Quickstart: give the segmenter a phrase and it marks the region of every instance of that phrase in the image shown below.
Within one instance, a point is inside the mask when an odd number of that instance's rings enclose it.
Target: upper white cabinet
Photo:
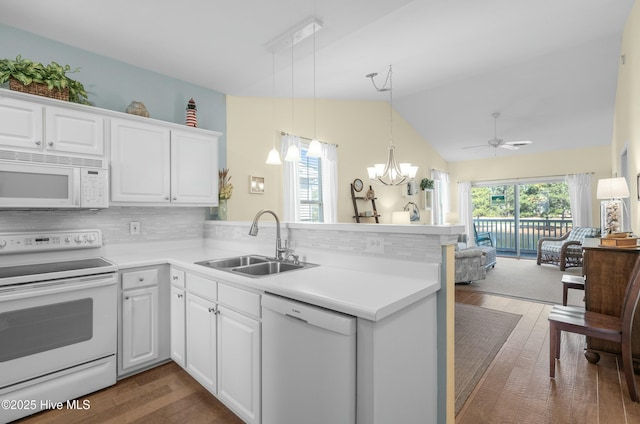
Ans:
[[[145,202],[170,203],[170,129],[161,126],[113,118],[111,122],[111,202]]]
[[[87,156],[103,156],[105,151],[104,128],[104,117],[100,115],[83,111],[44,105],[37,103],[2,97],[0,101],[0,147],[29,151]]]
[[[217,138],[176,130],[171,130],[171,185],[172,203],[218,204],[218,153]]]
[[[111,174],[112,186],[111,201],[138,204],[153,204],[217,205],[218,193],[218,136],[213,133],[172,129],[161,125],[113,118],[111,122]]]

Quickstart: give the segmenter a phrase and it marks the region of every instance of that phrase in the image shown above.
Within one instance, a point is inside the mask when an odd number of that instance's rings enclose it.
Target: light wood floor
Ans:
[[[566,423],[595,424],[640,423],[640,405],[630,401],[625,383],[616,357],[603,355],[598,365],[589,364],[583,357],[584,337],[563,333],[562,344],[562,357],[557,366],[555,381],[549,378],[548,314],[551,305],[460,290],[456,290],[456,301],[524,315],[456,418],[457,424],[504,423]],[[90,401],[92,407],[87,411],[62,410],[45,412],[20,420],[19,424],[124,423],[216,423],[220,424],[241,423],[239,419],[173,362],[121,381],[116,385],[82,398]]]
[[[585,343],[584,337],[563,332],[561,358],[557,364],[555,381],[549,378],[549,339],[547,317],[552,305],[460,290],[456,290],[456,301],[488,308],[519,314],[523,316],[511,335],[456,417],[456,423],[463,424],[496,423],[583,423],[595,424],[640,423],[640,404],[631,402],[621,368],[621,361],[614,356],[602,354],[598,365],[588,363],[583,355]]]

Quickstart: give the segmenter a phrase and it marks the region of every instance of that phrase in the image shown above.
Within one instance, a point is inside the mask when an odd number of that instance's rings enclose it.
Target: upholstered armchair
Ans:
[[[537,251],[537,264],[548,263],[559,265],[561,271],[565,271],[567,267],[578,267],[582,266],[582,244],[585,238],[597,237],[600,229],[591,227],[575,227],[561,237],[544,237],[539,239]]]

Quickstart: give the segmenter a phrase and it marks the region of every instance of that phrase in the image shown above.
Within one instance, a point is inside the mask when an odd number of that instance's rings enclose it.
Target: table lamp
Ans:
[[[625,178],[621,177],[617,178],[599,179],[597,186],[597,191],[596,195],[597,199],[601,199],[601,232],[603,236],[610,233],[622,232],[624,227],[623,224],[623,205],[622,198],[628,198],[630,194]]]

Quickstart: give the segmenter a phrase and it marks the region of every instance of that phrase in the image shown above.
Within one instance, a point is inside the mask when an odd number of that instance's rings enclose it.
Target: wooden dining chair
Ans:
[[[580,307],[554,305],[548,319],[550,327],[550,377],[555,379],[555,360],[560,358],[560,350],[561,332],[566,331],[621,344],[622,363],[630,397],[635,403],[640,401],[633,370],[631,336],[632,326],[636,308],[640,298],[640,256],[636,261],[627,286],[623,304],[621,316],[613,316],[584,310]]]

